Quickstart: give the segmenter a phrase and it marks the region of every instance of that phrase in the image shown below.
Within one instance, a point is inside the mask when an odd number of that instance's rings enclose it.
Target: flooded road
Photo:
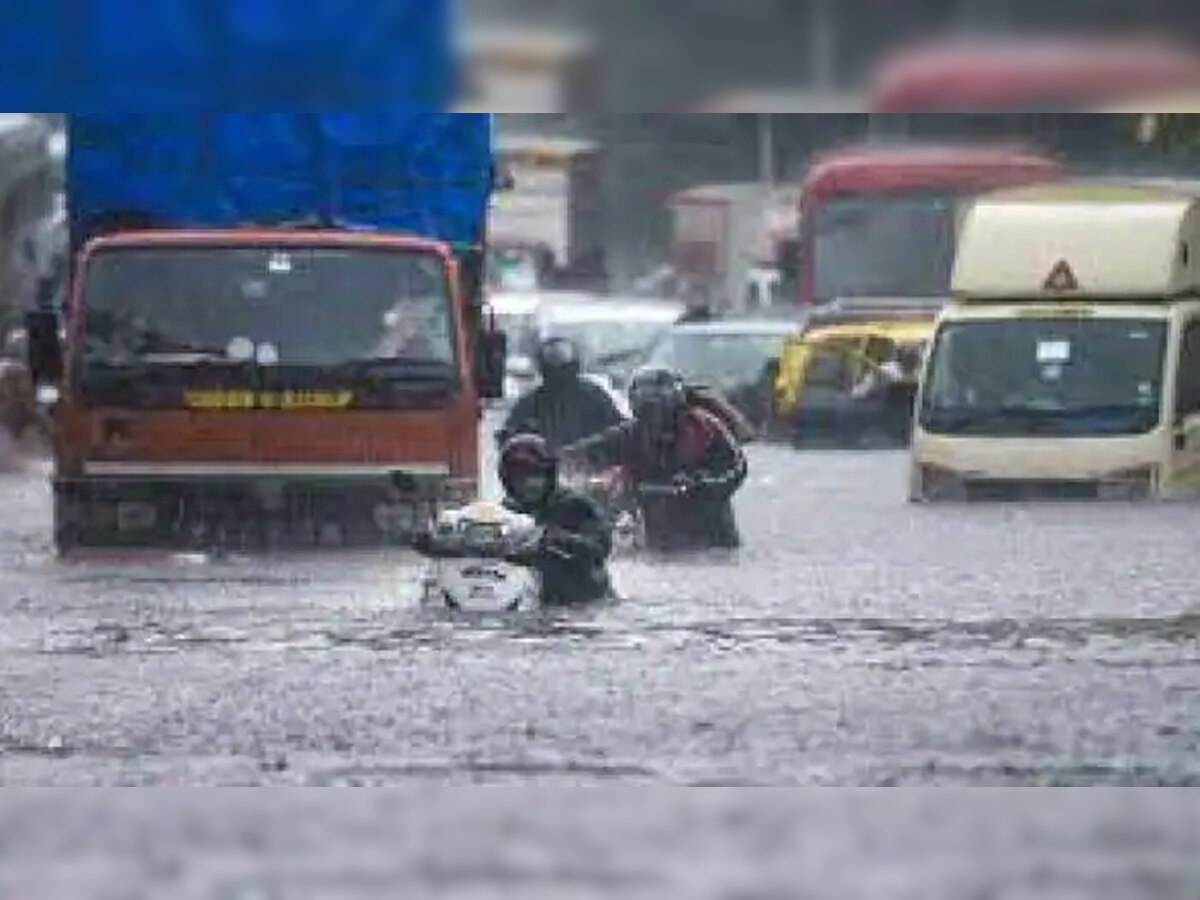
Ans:
[[[461,622],[434,617],[416,609],[415,560],[404,553],[218,562],[187,560],[140,565],[61,564],[50,557],[44,471],[0,476],[5,515],[0,532],[0,779],[7,784],[386,784],[535,781],[740,784],[1200,784],[1200,598],[1196,549],[1200,510],[1189,506],[1075,505],[912,507],[904,503],[905,459],[900,453],[798,454],[784,448],[758,447],[740,509],[747,546],[737,558],[617,562],[613,573],[626,602],[590,612]]]

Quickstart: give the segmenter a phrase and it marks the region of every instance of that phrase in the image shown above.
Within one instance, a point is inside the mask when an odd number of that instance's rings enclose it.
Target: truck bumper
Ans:
[[[392,475],[306,477],[292,474],[202,477],[163,476],[56,478],[54,484],[54,523],[56,547],[62,552],[78,549],[260,550],[330,546],[381,546],[409,544],[415,534],[428,529],[442,510],[475,499],[478,486],[474,481],[443,476],[417,476],[399,473]]]

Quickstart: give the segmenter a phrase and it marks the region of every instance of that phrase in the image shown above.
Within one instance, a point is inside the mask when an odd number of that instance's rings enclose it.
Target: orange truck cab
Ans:
[[[811,167],[801,187],[799,248],[800,302],[806,306],[847,300],[948,298],[960,213],[975,195],[992,189],[1055,180],[1065,176],[1064,166],[1056,160],[1022,148],[966,144],[880,145],[847,146],[819,157]]]
[[[460,505],[477,497],[482,403],[503,393],[505,342],[482,305],[484,234],[491,163],[485,158],[487,116],[463,116],[456,122],[433,115],[415,140],[454,141],[459,154],[451,192],[421,185],[425,197],[386,196],[384,201],[418,203],[425,227],[404,227],[393,206],[375,227],[350,227],[348,210],[335,210],[324,225],[251,224],[175,225],[161,209],[132,228],[85,218],[100,208],[86,160],[72,161],[71,176],[80,182],[72,217],[79,245],[62,341],[59,315],[45,308],[28,316],[31,367],[39,384],[54,394],[54,537],[60,552],[86,548],[185,548],[405,544],[447,505]],[[441,228],[431,203],[458,204]],[[470,136],[475,156],[461,148]]]

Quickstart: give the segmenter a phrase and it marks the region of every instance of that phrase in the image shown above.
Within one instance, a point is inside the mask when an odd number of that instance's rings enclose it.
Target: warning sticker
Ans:
[[[1074,291],[1079,289],[1078,281],[1068,261],[1062,260],[1055,265],[1048,276],[1044,286],[1047,290],[1060,291]]]

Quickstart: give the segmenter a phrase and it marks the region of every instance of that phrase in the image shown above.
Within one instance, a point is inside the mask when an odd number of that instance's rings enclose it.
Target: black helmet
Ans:
[[[638,370],[631,379],[628,392],[631,410],[638,423],[656,435],[673,431],[675,419],[686,404],[686,389],[682,377],[673,370],[659,367],[649,367]]]
[[[551,337],[541,343],[538,349],[537,362],[539,372],[543,380],[551,383],[572,380],[578,377],[581,369],[579,352],[574,342],[564,337]]]
[[[546,441],[538,435],[525,433],[516,436],[506,442],[500,452],[499,465],[499,476],[506,493],[523,511],[531,511],[543,505],[556,488],[558,473],[558,460]]]

